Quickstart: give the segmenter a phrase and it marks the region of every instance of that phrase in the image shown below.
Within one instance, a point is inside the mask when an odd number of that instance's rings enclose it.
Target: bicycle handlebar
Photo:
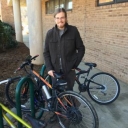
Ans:
[[[36,58],[40,55],[37,55],[33,57],[29,60],[35,60],[35,58]]]
[[[22,63],[20,67],[16,69],[14,73],[15,73],[23,68],[27,65],[30,65],[33,59],[34,60],[40,55],[37,55],[33,57],[29,59],[28,59],[24,62]]]

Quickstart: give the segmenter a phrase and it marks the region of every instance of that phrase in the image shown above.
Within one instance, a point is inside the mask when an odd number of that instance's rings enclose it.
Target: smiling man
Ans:
[[[50,74],[53,78],[53,72],[62,73],[64,74],[66,82],[67,80],[68,86],[67,90],[73,90],[74,83],[75,79],[75,71],[74,69],[78,66],[81,61],[83,57],[85,52],[85,48],[83,44],[83,42],[77,29],[75,26],[68,25],[67,20],[67,14],[64,8],[59,8],[55,11],[54,15],[55,25],[56,23],[55,27],[54,27],[48,31],[46,37],[45,41],[44,56],[46,66],[49,76]],[[56,79],[52,78],[54,84],[55,81],[55,80]]]

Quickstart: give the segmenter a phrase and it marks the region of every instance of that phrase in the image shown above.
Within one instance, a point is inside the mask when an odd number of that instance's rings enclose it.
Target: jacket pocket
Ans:
[[[65,40],[66,43],[71,44],[69,43],[74,43],[74,40],[76,40],[72,37],[66,37]]]
[[[58,42],[55,40],[50,40],[49,43],[49,49],[51,56],[54,56],[54,58],[57,52]]]
[[[74,51],[75,47],[75,39],[73,38],[66,38],[65,41],[66,54],[72,53]]]

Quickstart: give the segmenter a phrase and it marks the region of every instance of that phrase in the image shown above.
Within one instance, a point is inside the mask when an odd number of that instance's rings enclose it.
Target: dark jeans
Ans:
[[[73,90],[73,88],[75,80],[75,70],[71,70],[67,75],[64,75],[64,80],[66,80],[67,84],[67,90]],[[56,82],[56,78],[53,78],[52,76],[52,84],[53,86]]]

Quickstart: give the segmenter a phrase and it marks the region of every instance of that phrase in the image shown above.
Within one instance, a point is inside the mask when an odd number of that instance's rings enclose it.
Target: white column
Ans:
[[[14,20],[15,28],[16,36],[16,40],[19,42],[23,42],[22,29],[21,16],[20,4],[20,0],[13,0],[13,6]]]
[[[37,55],[38,53],[39,57],[35,60],[37,61],[33,61],[34,64],[43,64],[43,38],[42,23],[42,0],[27,0],[27,8],[28,20],[29,36],[29,41],[30,55],[33,56]]]

